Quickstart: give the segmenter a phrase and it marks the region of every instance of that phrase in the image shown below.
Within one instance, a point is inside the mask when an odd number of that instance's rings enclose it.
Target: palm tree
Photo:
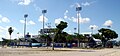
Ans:
[[[9,27],[8,30],[10,37],[10,44],[11,42],[11,35],[14,30],[13,31],[12,27]]]
[[[62,31],[66,28],[67,28],[68,24],[67,26],[67,22],[65,22],[61,21],[60,24],[56,25],[55,33],[54,34],[54,38],[52,39],[53,43],[52,50],[54,50],[54,42],[64,42],[66,33]]]

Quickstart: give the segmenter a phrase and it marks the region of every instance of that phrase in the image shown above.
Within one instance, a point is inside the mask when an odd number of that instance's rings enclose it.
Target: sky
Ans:
[[[60,21],[64,21],[68,23],[68,26],[64,31],[70,34],[74,34],[72,33],[77,32],[77,23],[78,25],[77,16],[79,15],[80,17],[80,32],[81,34],[86,33],[91,33],[92,30],[89,28],[93,27],[93,33],[98,33],[97,29],[98,30],[102,28],[108,28],[107,26],[111,26],[110,29],[114,30],[119,35],[120,35],[120,30],[119,31],[120,23],[120,4],[120,0],[0,0],[0,41],[2,37],[5,38],[9,39],[10,38],[9,36],[8,29],[9,27],[13,27],[14,31],[12,34],[12,39],[18,38],[18,36],[22,36],[23,34],[24,23],[25,23],[24,19],[24,15],[27,14],[28,14],[27,21],[27,29],[26,33],[28,32],[32,35],[37,35],[39,30],[42,29],[43,19],[42,10],[47,10],[47,13],[45,13],[45,28],[49,28],[46,26],[50,25],[52,29],[53,28],[55,27],[55,24],[59,24]],[[77,14],[76,9],[76,7],[82,7],[82,10],[80,10],[80,14],[79,14]],[[118,38],[117,40],[120,40],[120,36]],[[76,29],[76,30],[74,29],[75,27]],[[19,33],[19,34],[16,33],[20,32]]]

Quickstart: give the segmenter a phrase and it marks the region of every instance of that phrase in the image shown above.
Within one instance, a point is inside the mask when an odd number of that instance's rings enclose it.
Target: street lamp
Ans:
[[[50,30],[51,27],[51,23],[47,23],[46,25]]]
[[[76,7],[77,14],[78,22],[78,35],[80,31],[79,27],[80,25],[79,26],[80,21],[79,23],[79,18],[80,10],[82,10],[82,7]]]
[[[44,18],[46,12],[47,14],[47,10],[42,10],[43,18],[43,35],[44,33]]]
[[[28,14],[25,14],[24,16],[25,20],[24,27],[24,37],[25,39],[26,29],[26,19],[28,16]]]
[[[19,41],[19,32],[17,33],[18,37],[17,35]]]
[[[78,28],[74,28],[74,35],[76,33],[76,29]]]
[[[94,27],[91,27],[91,32],[92,30],[91,34],[92,36],[93,32]]]
[[[111,25],[106,26],[109,28],[111,28]]]
[[[18,31],[17,35],[18,39],[17,44],[18,45],[17,48],[20,44],[19,33]]]

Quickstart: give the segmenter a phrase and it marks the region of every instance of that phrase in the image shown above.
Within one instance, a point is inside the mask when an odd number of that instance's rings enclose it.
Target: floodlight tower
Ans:
[[[44,19],[45,21],[44,17],[46,12],[47,14],[47,10],[42,10],[43,18],[43,35],[44,33],[44,21],[45,23]]]
[[[25,39],[26,29],[26,19],[28,16],[28,14],[25,14],[24,16],[25,20],[24,25],[24,37]]]
[[[79,27],[80,27],[79,17],[80,17],[79,13],[80,15],[80,10],[82,10],[82,7],[77,6],[76,8],[78,21],[78,35],[80,31]]]

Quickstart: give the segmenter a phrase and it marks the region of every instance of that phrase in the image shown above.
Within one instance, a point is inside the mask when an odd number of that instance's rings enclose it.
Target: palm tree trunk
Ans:
[[[10,36],[10,47],[11,45],[11,34]]]
[[[53,38],[52,45],[52,50],[54,50],[54,40]]]
[[[10,36],[10,42],[11,40],[11,34]]]

